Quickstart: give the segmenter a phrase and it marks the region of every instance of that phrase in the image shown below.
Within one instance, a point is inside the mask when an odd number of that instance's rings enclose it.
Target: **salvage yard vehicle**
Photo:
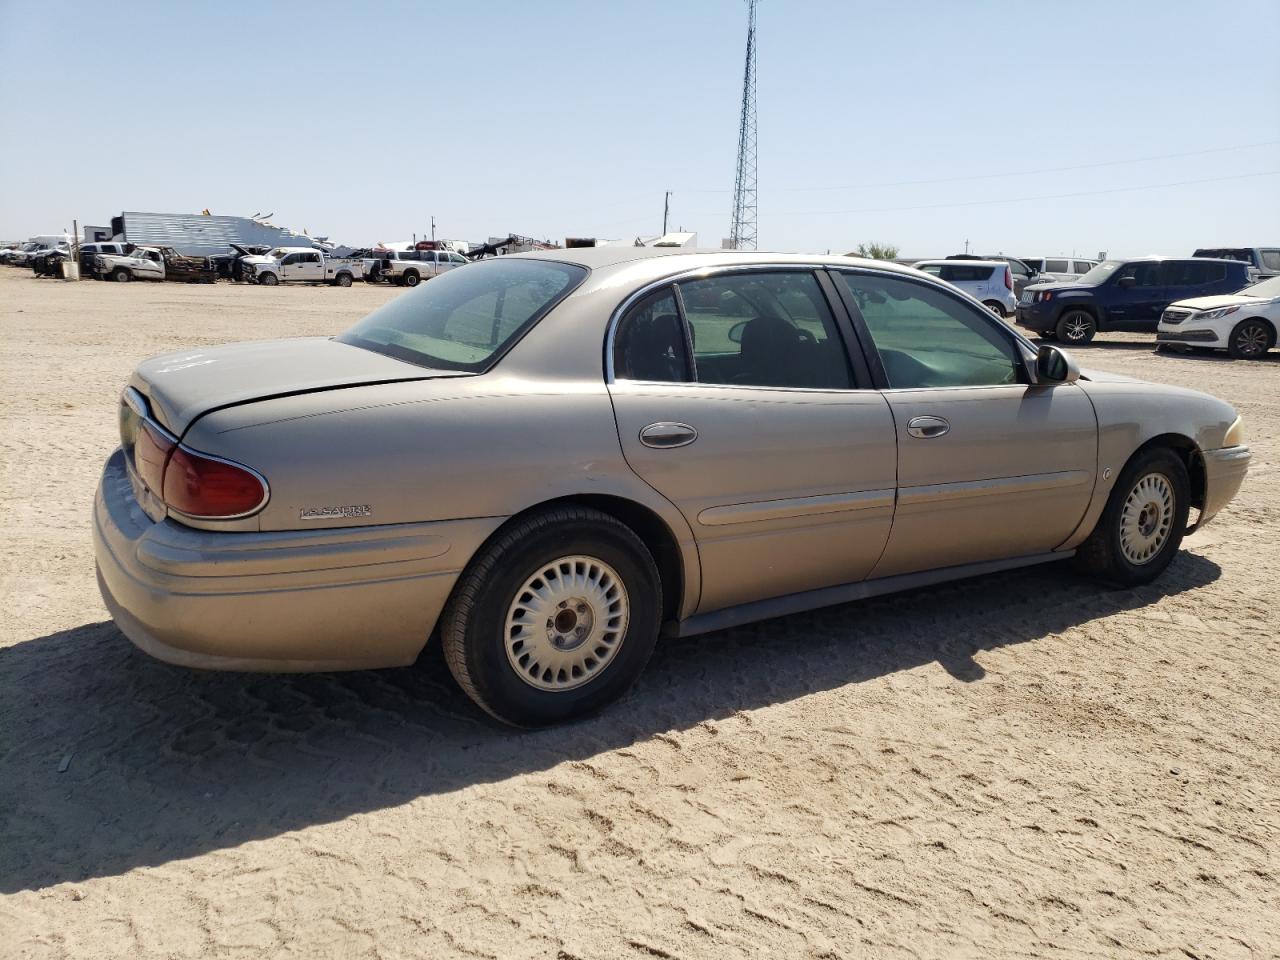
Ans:
[[[1035,274],[1038,282],[1048,282],[1072,280],[1087,273],[1098,265],[1098,261],[1073,257],[1060,256],[1058,257],[1026,257],[1020,258]]]
[[[123,256],[128,254],[135,249],[133,244],[115,241],[99,241],[79,244],[79,259],[81,274],[87,277],[91,276],[95,279],[102,279],[101,275],[97,274],[94,268],[94,258],[101,254]]]
[[[1192,256],[1199,258],[1214,258],[1236,260],[1249,264],[1250,278],[1255,281],[1280,276],[1280,247],[1266,247],[1224,248],[1201,248],[1196,250]]]
[[[1235,294],[1181,300],[1172,304],[1163,313],[1157,331],[1157,345],[1171,347],[1225,349],[1234,359],[1258,359],[1276,345],[1280,322],[1280,275],[1249,286]]]
[[[180,282],[214,283],[217,278],[216,271],[207,258],[181,255],[171,247],[157,246],[139,246],[126,255],[100,254],[93,258],[94,273],[117,282],[128,282],[134,280],[164,280]]]
[[[1190,390],[1081,371],[1058,345],[1035,346],[970,298],[915,269],[851,258],[614,246],[499,257],[445,275],[386,304],[339,336],[202,347],[145,361],[134,370],[119,404],[120,446],[105,463],[93,513],[100,591],[120,630],[148,654],[188,667],[268,671],[361,669],[411,664],[434,635],[461,687],[495,718],[521,726],[548,724],[599,708],[622,695],[641,672],[660,635],[681,637],[880,594],[1068,558],[1103,581],[1129,586],[1151,582],[1169,565],[1186,534],[1207,523],[1239,490],[1250,458],[1240,418],[1228,403]]]
[[[283,282],[321,284],[348,287],[352,285],[353,280],[361,276],[361,261],[348,258],[333,258],[315,248],[278,247],[261,256],[244,256],[239,260],[246,279],[265,285],[275,285]]]
[[[467,259],[453,251],[412,250],[397,251],[388,251],[378,263],[375,277],[387,280],[394,284],[415,287],[421,282],[468,263]]]
[[[957,260],[927,260],[914,263],[914,267],[949,283],[978,300],[1000,317],[1012,316],[1016,309],[1017,301],[1013,291],[1014,285],[1010,266],[1005,261]]]
[[[1189,258],[1165,259],[1155,257],[1132,260],[1107,260],[1074,281],[1028,285],[1017,305],[1016,324],[1072,345],[1089,343],[1100,330],[1155,332],[1165,308],[1177,300],[1236,292],[1248,284],[1247,265],[1239,261]]]

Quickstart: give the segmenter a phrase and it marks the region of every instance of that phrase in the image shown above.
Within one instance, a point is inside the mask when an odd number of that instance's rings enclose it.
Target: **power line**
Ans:
[[[788,187],[778,188],[776,192],[812,192],[854,190],[951,183],[1065,172],[1208,155],[1246,149],[1253,149],[1280,144],[1280,139],[1253,143],[1240,144],[1183,152],[1124,159],[1108,160],[1079,164],[1028,170],[949,177],[844,185]],[[724,193],[729,191],[721,189],[684,190],[685,193]]]
[[[1015,197],[976,201],[943,203],[909,206],[863,208],[839,210],[780,211],[775,216],[849,215],[867,213],[894,212],[968,207],[1049,200],[1131,192],[1280,175],[1280,169],[1254,173],[1107,189],[1022,197]]]

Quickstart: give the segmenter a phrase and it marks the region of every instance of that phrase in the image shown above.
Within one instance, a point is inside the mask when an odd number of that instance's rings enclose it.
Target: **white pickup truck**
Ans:
[[[467,263],[467,259],[455,252],[446,250],[403,250],[386,252],[381,258],[372,258],[364,261],[365,279],[385,279],[394,284],[415,287],[422,281]]]
[[[140,246],[125,254],[98,253],[92,257],[93,272],[102,278],[109,278],[117,282],[128,282],[134,280],[148,280],[211,283],[216,282],[217,274],[207,258],[180,255],[173,248],[157,246]]]
[[[241,258],[245,279],[265,285],[274,285],[284,282],[321,283],[344,287],[350,287],[354,279],[361,277],[361,261],[344,258],[331,258],[319,250],[311,248],[280,247],[273,249],[266,254]]]

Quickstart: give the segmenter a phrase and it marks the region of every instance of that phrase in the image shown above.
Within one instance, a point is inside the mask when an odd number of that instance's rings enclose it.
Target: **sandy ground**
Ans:
[[[1158,585],[1107,592],[1053,565],[662,645],[633,694],[597,719],[530,735],[492,727],[454,686],[434,649],[413,669],[348,675],[287,677],[202,674],[164,666],[135,651],[108,620],[94,582],[88,518],[99,466],[114,445],[116,397],[132,365],[149,353],[238,339],[336,332],[399,290],[61,283],[5,267],[0,270],[0,477],[3,598],[0,639],[0,955],[26,957],[1091,957],[1262,958],[1280,954],[1280,640],[1274,600],[1280,575],[1280,363],[1154,356],[1149,338],[1112,336],[1077,352],[1084,364],[1214,391],[1245,414],[1256,464],[1241,496],[1212,526],[1195,535]]]

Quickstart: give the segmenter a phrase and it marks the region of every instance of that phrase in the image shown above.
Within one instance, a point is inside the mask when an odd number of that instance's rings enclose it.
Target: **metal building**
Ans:
[[[184,255],[211,255],[229,252],[229,244],[308,247],[324,245],[313,238],[246,217],[193,214],[173,214],[126,211],[111,220],[112,238],[140,245],[170,246]]]

